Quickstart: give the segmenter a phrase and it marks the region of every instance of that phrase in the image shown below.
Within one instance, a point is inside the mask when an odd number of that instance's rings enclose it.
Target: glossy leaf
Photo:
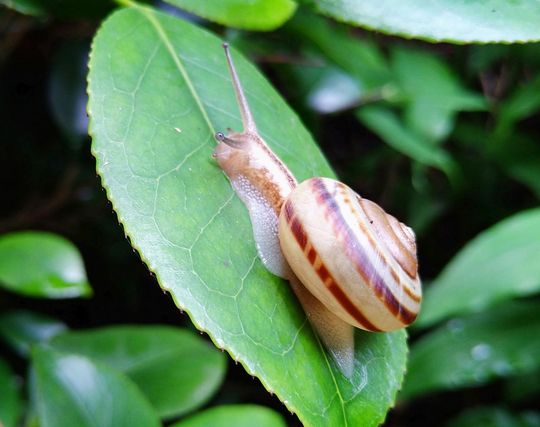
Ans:
[[[205,427],[209,426],[216,427],[227,427],[231,426],[240,427],[250,427],[254,426],[261,427],[285,427],[286,423],[281,415],[265,407],[253,405],[225,405],[208,409],[172,425],[171,427]]]
[[[224,348],[252,374],[256,376],[308,425],[358,423],[368,426],[381,423],[402,379],[406,353],[405,333],[383,334],[357,333],[355,372],[350,381],[344,378],[318,342],[288,285],[265,270],[257,256],[247,212],[232,190],[229,183],[212,159],[213,135],[217,130],[240,129],[241,123],[220,40],[193,25],[146,8],[137,7],[116,12],[103,25],[94,41],[90,64],[89,82],[91,131],[98,170],[109,197],[131,241],[165,290],[171,293],[177,305],[188,312],[197,327],[207,332],[218,347]],[[300,179],[316,175],[332,176],[332,172],[296,116],[255,69],[233,49],[233,55],[261,134]]]
[[[506,0],[465,1],[443,0],[422,1],[384,0],[364,0],[355,2],[346,0],[311,0],[317,10],[322,13],[342,21],[369,29],[410,38],[417,38],[429,41],[445,41],[459,43],[520,43],[540,40],[540,4],[535,0],[517,0],[510,2]]]
[[[36,347],[32,353],[33,385],[32,396],[40,426],[45,427],[152,427],[161,425],[150,404],[133,382],[119,372],[107,366],[92,361],[82,356],[73,354],[63,354],[45,347]]]
[[[10,345],[20,355],[26,357],[29,355],[32,345],[48,341],[54,336],[68,329],[65,324],[53,318],[39,313],[21,310],[4,313],[0,315],[0,337]]]
[[[512,413],[507,410],[500,407],[481,407],[468,410],[449,422],[445,427],[476,427],[480,426],[485,427],[540,427],[540,413],[536,412],[528,411],[516,414]]]
[[[19,388],[16,377],[4,360],[0,359],[0,426],[7,427],[16,427],[22,412],[22,404],[20,396]]]
[[[293,14],[297,6],[295,0],[229,0],[211,1],[189,0],[165,0],[166,2],[205,18],[218,23],[232,27],[253,30],[262,30],[264,31],[276,29],[289,19]]]
[[[62,237],[51,233],[26,231],[24,232],[16,232],[0,236],[0,286],[17,293],[33,297],[54,298],[88,297],[92,292],[88,283],[84,266],[80,254],[74,245]]]
[[[540,367],[540,342],[537,338],[540,334],[540,318],[538,314],[540,304],[535,301],[504,302],[487,311],[468,317],[452,319],[419,340],[411,349],[408,371],[403,391],[405,398],[441,389],[451,389],[482,384],[496,377],[504,377],[531,372]]]
[[[442,147],[432,144],[430,141],[404,126],[396,115],[396,114],[387,108],[378,106],[366,106],[357,110],[357,116],[362,123],[372,131],[378,135],[389,145],[398,151],[425,165],[435,167],[446,173],[449,178],[455,182],[458,178],[458,167],[448,153]]]
[[[486,230],[469,242],[450,262],[426,290],[421,314],[415,325],[425,327],[452,315],[482,310],[500,301],[517,296],[528,295],[540,291],[540,264],[537,257],[540,252],[540,240],[534,237],[540,235],[540,208],[524,211],[506,219]]]
[[[57,336],[51,344],[55,349],[67,353],[76,353],[113,367],[129,376],[138,386],[152,404],[160,417],[178,416],[196,408],[209,400],[219,387],[225,375],[226,361],[225,356],[194,334],[183,329],[161,326],[118,326],[89,331],[71,332]]]

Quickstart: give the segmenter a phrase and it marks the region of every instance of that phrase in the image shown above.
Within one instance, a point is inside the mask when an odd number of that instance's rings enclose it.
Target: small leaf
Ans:
[[[450,421],[446,426],[449,427],[476,427],[480,426],[485,427],[540,427],[540,413],[531,411],[514,414],[501,407],[480,407],[465,411],[456,418]]]
[[[174,424],[170,427],[205,427],[209,426],[216,427],[227,427],[231,426],[240,427],[250,427],[254,426],[261,427],[285,427],[286,423],[282,416],[276,412],[264,407],[255,405],[223,405],[206,410],[192,416]]]
[[[375,106],[366,106],[357,110],[357,116],[363,124],[383,139],[383,141],[398,151],[425,165],[435,167],[444,172],[451,180],[456,181],[458,178],[458,167],[448,153],[442,148],[431,143],[404,126],[393,112],[385,107]]]
[[[75,148],[79,148],[87,138],[88,118],[86,112],[86,105],[88,100],[86,92],[86,80],[89,45],[89,41],[82,41],[78,40],[65,43],[59,47],[54,57],[51,69],[49,83],[49,97],[50,109],[54,118],[66,137]]]
[[[16,427],[22,412],[22,405],[18,383],[14,374],[4,360],[0,358],[0,426],[7,427]]]
[[[99,364],[79,355],[60,353],[44,347],[36,347],[32,353],[33,385],[32,396],[41,427],[155,427],[160,426],[159,421],[151,406],[134,383],[121,373],[105,365]]]
[[[522,43],[540,40],[540,4],[535,0],[515,0],[511,2],[504,0],[466,1],[443,0],[419,1],[387,0],[364,0],[360,1],[338,0],[311,0],[317,10],[322,13],[345,22],[385,33],[435,42],[445,41],[459,43]]]
[[[501,103],[501,106],[497,116],[497,126],[495,130],[495,134],[498,138],[511,137],[514,125],[520,120],[522,120],[540,110],[540,76],[519,87],[508,99]]]
[[[540,252],[540,240],[534,237],[540,235],[540,208],[521,212],[506,219],[491,227],[469,242],[451,261],[426,290],[421,313],[415,325],[425,327],[452,315],[482,310],[500,301],[517,296],[529,295],[540,290],[540,264],[537,257]]]
[[[289,31],[295,39],[299,39],[303,41],[310,47],[314,48],[322,54],[332,63],[356,79],[363,92],[382,86],[390,81],[391,75],[388,64],[379,47],[371,41],[352,36],[348,28],[330,24],[327,20],[305,11],[299,11],[292,20],[287,23],[285,30]]]
[[[432,54],[418,50],[395,48],[392,53],[392,65],[394,73],[406,99],[405,110],[405,120],[409,128],[431,141],[440,141],[446,138],[453,129],[455,114],[460,111],[477,111],[486,109],[486,103],[483,97],[469,91],[462,87],[461,83],[446,63]]]
[[[71,332],[60,335],[53,339],[51,346],[60,352],[79,354],[99,362],[105,363],[126,374],[136,383],[152,404],[160,417],[178,416],[196,408],[209,400],[222,383],[225,374],[226,360],[223,354],[210,346],[193,333],[177,328],[161,326],[119,326],[81,332]]]
[[[34,297],[51,298],[64,298],[87,297],[93,293],[87,280],[83,262],[79,253],[74,245],[60,236],[51,233],[26,231],[24,232],[16,232],[0,236],[0,286],[20,294]]]
[[[227,0],[211,1],[189,0],[165,0],[166,2],[178,7],[215,22],[232,27],[251,30],[269,31],[278,28],[292,16],[297,6],[295,1],[291,0]]]
[[[322,348],[287,283],[270,274],[258,259],[247,212],[212,157],[215,130],[241,129],[240,118],[220,39],[189,23],[140,6],[116,12],[106,20],[94,40],[90,63],[89,88],[90,128],[98,170],[109,197],[134,246],[179,307],[187,311],[197,328],[206,331],[218,347],[226,349],[250,374],[255,375],[308,425],[355,424],[375,426],[381,423],[393,401],[403,375],[406,353],[405,333],[377,334],[356,332],[355,373],[350,380],[344,377]],[[297,117],[251,64],[233,49],[232,54],[261,135],[301,180],[314,175],[334,176],[330,168]]]
[[[48,341],[54,336],[68,329],[65,324],[55,319],[45,315],[33,312],[21,310],[0,314],[0,336],[20,355],[26,357],[29,355],[32,345]]]
[[[500,304],[487,311],[468,317],[451,319],[445,324],[422,338],[412,346],[407,376],[403,390],[403,395],[409,398],[413,396],[441,389],[452,389],[483,384],[492,379],[531,372],[540,367],[540,342],[537,338],[540,334],[540,317],[538,313],[540,305],[537,301],[515,301]]]

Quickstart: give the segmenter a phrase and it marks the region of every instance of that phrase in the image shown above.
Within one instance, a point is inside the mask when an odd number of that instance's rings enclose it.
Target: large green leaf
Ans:
[[[171,427],[205,427],[209,426],[216,427],[227,427],[231,426],[240,427],[250,427],[254,426],[261,427],[285,427],[286,423],[281,415],[265,407],[253,405],[225,405],[208,409],[172,425]]]
[[[350,380],[345,378],[323,350],[288,285],[265,270],[257,256],[247,212],[232,190],[229,183],[212,159],[213,135],[216,130],[241,129],[240,119],[219,39],[187,22],[141,7],[135,7],[112,14],[95,37],[91,56],[89,82],[91,131],[98,170],[109,197],[129,237],[163,288],[171,293],[177,305],[188,312],[196,326],[208,333],[217,346],[225,349],[251,373],[255,375],[308,425],[379,425],[393,400],[403,375],[406,352],[405,333],[381,334],[357,333],[355,372]],[[234,50],[233,55],[261,134],[300,179],[315,175],[333,176],[331,170],[296,116],[257,71]]]
[[[41,427],[157,427],[160,423],[150,404],[135,385],[121,373],[105,365],[99,364],[79,355],[60,353],[45,347],[36,347],[32,353],[32,397]]]
[[[56,349],[63,352],[81,354],[93,360],[105,363],[126,374],[135,382],[153,405],[157,413],[162,417],[177,416],[194,409],[207,401],[220,386],[225,374],[226,360],[222,354],[199,338],[196,334],[177,328],[161,326],[119,326],[90,331],[65,333],[52,340],[51,345]]]
[[[540,240],[536,236],[540,236],[540,209],[531,209],[517,214],[500,222],[482,233],[466,245],[450,262],[441,273],[431,284],[425,292],[422,311],[416,325],[427,326],[446,317],[460,313],[481,310],[499,301],[516,296],[528,295],[540,291],[540,264],[537,257],[540,252]]]
[[[386,33],[412,38],[418,38],[430,41],[446,41],[458,43],[469,43],[473,42],[488,43],[502,42],[507,43],[520,43],[540,40],[540,5],[537,0],[486,0],[482,1],[452,0],[432,0],[427,2],[423,0],[364,0],[360,1],[340,0],[309,0],[320,12],[351,24]]]
[[[29,355],[32,345],[38,343],[48,341],[54,336],[68,329],[65,324],[51,317],[38,313],[20,310],[4,313],[0,315],[0,337],[4,340],[20,355],[25,357]]]
[[[296,8],[296,2],[293,0],[227,0],[211,1],[189,0],[164,0],[171,4],[218,23],[233,27],[252,30],[273,30],[280,26],[291,17]]]
[[[16,378],[9,366],[5,363],[3,359],[0,359],[0,426],[7,427],[17,427],[22,407],[19,393],[19,389]]]
[[[540,307],[539,301],[515,301],[504,303],[482,313],[462,318],[455,318],[422,338],[412,346],[408,371],[403,391],[404,396],[409,397],[439,389],[451,389],[482,384],[494,378],[532,372],[540,367],[540,318],[538,314]]]
[[[27,232],[16,232],[0,236],[0,286],[21,294],[35,297],[54,298],[70,298],[91,296],[92,290],[88,283],[82,259],[76,247],[70,242],[60,236],[51,233],[25,231]]]

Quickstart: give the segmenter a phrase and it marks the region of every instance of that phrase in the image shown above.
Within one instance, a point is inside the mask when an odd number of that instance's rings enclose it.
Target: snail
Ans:
[[[414,232],[374,203],[361,197],[346,185],[333,179],[317,177],[308,179],[300,184],[286,166],[271,150],[259,134],[226,42],[223,45],[244,128],[242,132],[216,133],[217,144],[213,156],[230,181],[234,190],[248,210],[259,257],[270,272],[289,281],[311,324],[345,376],[351,377],[354,366],[354,328],[370,331],[392,331],[406,326],[413,322],[420,308],[421,288],[418,270]]]

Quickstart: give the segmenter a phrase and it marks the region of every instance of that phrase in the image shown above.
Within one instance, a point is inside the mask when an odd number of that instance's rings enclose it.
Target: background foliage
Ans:
[[[238,117],[218,46],[210,48],[203,43],[218,41],[198,30],[204,27],[232,44],[264,136],[300,177],[332,173],[296,118],[259,74],[239,57],[240,52],[257,65],[297,113],[342,181],[415,228],[426,297],[421,316],[410,332],[408,370],[396,402],[383,424],[416,426],[447,425],[540,426],[540,365],[539,324],[540,148],[538,141],[540,98],[539,4],[532,0],[509,2],[494,0],[477,4],[439,0],[420,10],[412,2],[368,1],[352,10],[349,2],[318,0],[273,2],[232,0],[201,6],[201,2],[173,0],[147,8],[171,43],[163,46],[186,60],[197,61],[220,78],[198,77],[194,89],[208,107],[210,128],[238,127]],[[0,220],[0,420],[6,425],[100,425],[114,415],[114,425],[238,425],[255,420],[262,426],[323,425],[334,415],[316,416],[294,400],[290,381],[272,372],[273,358],[212,327],[212,322],[233,327],[225,312],[199,314],[189,299],[167,281],[168,271],[177,272],[181,257],[146,250],[149,228],[124,208],[113,185],[146,199],[145,186],[126,186],[110,161],[118,158],[110,148],[123,123],[119,108],[125,106],[154,119],[161,113],[174,115],[172,108],[186,93],[175,74],[164,80],[168,62],[159,62],[143,103],[123,104],[121,99],[102,101],[113,92],[104,85],[98,58],[113,53],[138,6],[126,0],[119,2],[130,11],[117,12],[102,24],[117,5],[107,1],[0,0],[0,78],[2,210]],[[356,377],[369,393],[357,393],[341,419],[374,426],[383,420],[401,380],[405,350],[403,336],[386,339],[365,334],[358,352],[359,367],[370,366],[369,375]],[[301,324],[302,316],[281,284],[257,266],[249,240],[249,224],[241,223],[247,247],[227,245],[240,277],[246,270],[268,287],[249,295],[250,301],[280,299],[288,308],[277,315],[276,342],[285,343],[290,324]],[[286,406],[203,338],[160,288],[127,241],[97,177],[87,132],[87,67],[91,41],[100,25],[101,47],[94,41],[90,90],[95,155],[101,177],[126,232],[162,285],[205,331],[279,397]],[[200,135],[201,152],[194,166],[213,186],[198,186],[194,174],[181,177],[192,198],[214,203],[203,190],[223,186],[226,219],[245,214],[209,160],[213,141]],[[133,148],[140,157],[136,176],[164,172],[175,155],[165,144],[152,149],[155,159]],[[167,211],[177,196],[172,189],[161,212],[175,232],[166,236],[195,233],[205,216],[182,219]],[[209,240],[197,255],[195,272],[203,277],[224,273],[210,263],[216,242]],[[115,72],[146,57],[140,41],[113,62]],[[297,387],[313,391],[313,403],[332,392],[306,375]],[[309,367],[322,353],[312,347],[313,337],[302,329],[300,341]],[[267,325],[247,308],[239,311],[250,318],[250,338],[262,333]],[[166,141],[193,136],[183,128],[162,137]],[[256,99],[266,99],[279,114],[273,118]],[[234,275],[223,281],[233,293],[239,282]],[[116,396],[104,411],[103,389]],[[100,133],[99,120],[112,120],[105,124],[109,141]],[[173,283],[191,280],[182,272]],[[281,142],[299,138],[291,149]],[[177,40],[172,28],[184,28]],[[145,137],[141,130],[128,140]],[[431,41],[405,40],[394,35]],[[345,381],[335,390],[347,391]],[[382,369],[388,363],[396,372]]]

